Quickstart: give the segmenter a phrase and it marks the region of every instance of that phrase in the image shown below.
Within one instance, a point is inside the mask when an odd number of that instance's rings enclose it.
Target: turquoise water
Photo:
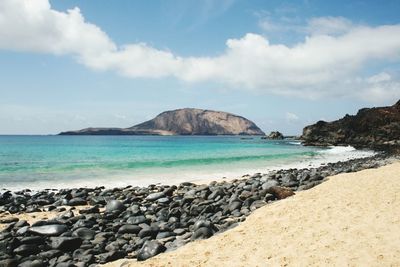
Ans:
[[[288,141],[273,141],[263,140],[258,137],[244,140],[239,137],[213,136],[0,136],[0,187],[12,188],[61,187],[104,185],[118,186],[130,184],[137,185],[160,182],[165,183],[201,178],[206,175],[220,175],[247,170],[255,170],[281,163],[298,162],[306,158],[310,159],[319,155],[319,149],[300,146]]]

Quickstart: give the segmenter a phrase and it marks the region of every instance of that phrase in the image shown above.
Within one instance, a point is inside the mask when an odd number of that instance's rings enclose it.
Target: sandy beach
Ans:
[[[329,180],[310,190],[299,192],[294,196],[265,206],[257,210],[237,227],[206,240],[192,242],[174,251],[162,254],[143,262],[123,259],[103,265],[107,267],[122,266],[268,266],[400,266],[400,161],[377,169],[370,169],[352,173],[340,174],[329,178]]]

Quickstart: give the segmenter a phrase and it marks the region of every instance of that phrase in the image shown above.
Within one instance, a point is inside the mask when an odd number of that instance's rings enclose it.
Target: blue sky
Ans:
[[[124,1],[5,0],[0,3],[0,134],[50,134],[93,126],[127,127],[151,118],[164,110],[191,107],[228,111],[250,118],[265,131],[279,130],[287,134],[300,134],[303,127],[320,119],[331,120],[356,112],[359,108],[392,104],[400,98],[400,1],[259,1],[229,0],[169,1]]]

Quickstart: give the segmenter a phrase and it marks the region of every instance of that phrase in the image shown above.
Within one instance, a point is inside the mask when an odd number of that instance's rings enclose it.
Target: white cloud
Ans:
[[[391,76],[387,73],[386,72],[382,72],[380,73],[367,78],[367,82],[370,83],[374,84],[384,82],[389,81],[391,80]]]
[[[258,24],[261,29],[265,32],[269,34],[270,33],[281,33],[279,34],[290,32],[300,33],[304,33],[307,31],[307,27],[301,23],[298,18],[294,17],[281,16],[277,18],[268,14],[257,15],[261,17]]]
[[[352,78],[367,66],[370,61],[383,60],[400,61],[400,25],[387,25],[372,27],[355,25],[346,19],[329,17],[312,19],[303,29],[311,34],[304,41],[291,46],[280,44],[271,44],[267,38],[259,34],[249,33],[240,39],[227,39],[225,52],[215,57],[180,57],[169,51],[157,49],[144,43],[129,44],[122,46],[117,45],[97,26],[86,21],[78,8],[62,12],[51,9],[48,0],[1,0],[0,5],[0,48],[8,50],[73,55],[82,64],[93,69],[116,72],[129,77],[157,78],[171,76],[184,81],[191,82],[213,81],[221,83],[228,87],[271,93],[313,98],[324,96],[346,96],[350,95],[365,98],[363,95],[376,95],[378,91],[391,95],[396,94],[394,87],[399,84],[395,81],[386,81],[384,76],[356,81]],[[372,87],[367,85],[374,79],[380,82]]]
[[[353,28],[354,27],[353,23],[349,20],[345,18],[341,17],[333,17],[327,16],[329,17],[323,17],[313,18],[308,21],[308,24],[306,28],[309,33],[314,34],[321,35],[319,34],[328,35],[342,34],[347,32]]]
[[[286,112],[285,117],[288,122],[294,122],[299,120],[299,117],[295,114],[290,112]]]
[[[385,72],[381,72],[381,73],[368,77],[364,80],[360,82],[360,90],[357,91],[357,96],[362,99],[371,102],[378,104],[382,104],[389,105],[393,104],[393,101],[397,101],[400,97],[400,81],[392,79],[391,75]]]
[[[103,31],[98,27],[85,21],[78,7],[64,12],[59,12],[51,9],[50,3],[46,0],[2,0],[0,3],[0,48],[21,51],[27,51],[57,54],[63,54],[92,55],[94,56],[105,51],[112,51],[116,49],[115,45]]]

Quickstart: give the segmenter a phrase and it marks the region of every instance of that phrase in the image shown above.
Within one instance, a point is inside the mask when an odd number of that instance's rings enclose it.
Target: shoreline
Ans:
[[[228,266],[327,266],[400,266],[400,218],[398,212],[400,208],[400,160],[393,163],[376,169],[367,169],[353,173],[343,173],[329,177],[329,180],[309,190],[299,192],[292,197],[265,206],[255,211],[243,222],[239,226],[206,240],[195,241],[176,250],[160,254],[144,262],[123,259],[103,265],[104,267],[167,266]]]
[[[73,257],[74,250],[89,251],[86,266],[93,263],[104,263],[124,257],[139,257],[146,245],[151,255],[141,255],[146,258],[165,250],[173,250],[191,241],[206,238],[225,231],[245,220],[255,210],[269,203],[286,197],[297,191],[311,188],[325,181],[326,177],[346,172],[355,172],[363,169],[374,168],[391,163],[396,160],[382,155],[376,155],[372,157],[328,164],[317,168],[280,170],[265,175],[256,174],[246,178],[229,181],[213,182],[207,185],[198,185],[187,182],[178,186],[156,185],[145,187],[131,187],[108,189],[97,188],[91,189],[84,188],[67,190],[37,192],[34,196],[29,196],[27,191],[20,193],[16,199],[25,204],[25,210],[20,210],[21,213],[41,210],[48,211],[55,210],[62,206],[68,205],[72,207],[86,205],[83,209],[61,211],[53,218],[36,222],[32,221],[30,225],[22,220],[10,223],[3,231],[3,243],[5,232],[17,238],[36,236],[30,229],[46,225],[63,224],[67,232],[60,232],[56,236],[66,233],[66,237],[49,237],[41,235],[37,242],[43,244],[40,249],[44,254],[48,248],[58,248],[50,240],[65,241],[65,238],[76,239],[79,244],[73,251],[61,251],[70,257],[71,262],[81,262]],[[12,249],[6,255],[18,256],[21,261],[57,261],[59,256],[51,258],[40,256],[33,256],[29,250],[22,253],[15,252],[23,244]],[[7,204],[3,193],[1,197],[3,211],[7,207],[13,212],[18,212],[11,193],[7,195],[12,201]],[[89,239],[76,233],[81,227],[91,234]],[[21,228],[25,228],[21,237]],[[18,216],[10,214],[9,218]]]
[[[178,185],[185,182],[200,183],[209,183],[215,181],[228,181],[245,178],[253,175],[257,173],[266,174],[272,171],[297,168],[297,169],[310,168],[317,168],[326,164],[354,159],[367,158],[383,152],[378,152],[370,150],[359,150],[349,146],[333,146],[331,147],[325,147],[315,152],[317,154],[310,156],[301,156],[300,158],[276,159],[266,162],[265,166],[259,167],[260,163],[241,168],[234,166],[230,169],[230,165],[222,165],[218,168],[211,166],[211,170],[207,169],[206,171],[198,166],[189,166],[173,171],[166,169],[160,169],[148,170],[144,172],[125,174],[113,174],[100,176],[88,173],[87,176],[92,178],[86,179],[83,175],[79,179],[73,178],[67,180],[49,181],[41,180],[37,181],[17,182],[23,186],[2,184],[0,188],[0,192],[10,191],[14,192],[24,190],[28,188],[36,193],[47,189],[52,190],[83,188],[93,188],[98,186],[99,184],[107,189],[118,187],[123,188],[127,186],[134,186],[145,187],[152,184],[161,185],[165,184],[172,185]]]

